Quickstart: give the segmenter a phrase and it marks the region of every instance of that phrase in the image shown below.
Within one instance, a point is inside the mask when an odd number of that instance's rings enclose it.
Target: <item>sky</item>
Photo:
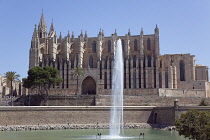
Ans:
[[[209,57],[210,49],[210,0],[58,0],[0,0],[0,74],[3,75],[8,71],[14,71],[20,74],[20,79],[27,77],[27,73],[29,64],[29,52],[31,40],[35,24],[39,24],[40,18],[43,10],[48,32],[53,19],[55,29],[58,35],[61,31],[63,37],[67,35],[68,31],[74,32],[76,38],[82,30],[87,32],[89,37],[96,37],[101,27],[104,31],[105,36],[111,36],[115,29],[117,30],[117,34],[120,36],[127,34],[129,28],[132,35],[139,35],[142,27],[145,34],[154,34],[154,30],[157,23],[160,33],[160,54],[182,54],[189,53],[196,56],[196,64],[201,64],[210,67],[210,61]]]

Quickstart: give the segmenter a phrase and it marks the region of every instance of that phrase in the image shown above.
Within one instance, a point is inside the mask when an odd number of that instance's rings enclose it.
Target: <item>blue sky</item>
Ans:
[[[87,30],[89,36],[97,36],[100,28],[104,29],[105,36],[110,36],[116,28],[119,36],[125,35],[130,27],[132,35],[139,35],[142,27],[144,30],[144,34],[153,34],[156,23],[160,31],[160,50],[161,54],[181,54],[189,53],[196,56],[196,64],[201,64],[210,66],[210,61],[209,57],[210,49],[210,0],[73,0],[13,0],[0,0],[0,45],[1,51],[0,58],[0,74],[4,75],[5,72],[10,71],[14,71],[21,75],[21,78],[26,77],[29,63],[29,52],[31,39],[35,24],[38,24],[41,16],[42,10],[43,9],[48,32],[53,18],[55,29],[58,35],[61,31],[63,36],[67,35],[69,29],[70,32],[74,31],[76,37],[78,36],[82,30]]]

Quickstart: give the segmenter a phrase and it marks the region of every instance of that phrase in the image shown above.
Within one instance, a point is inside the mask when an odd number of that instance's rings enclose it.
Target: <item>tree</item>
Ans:
[[[78,89],[79,84],[78,86],[79,77],[83,76],[84,74],[84,69],[79,66],[78,66],[75,68],[74,69],[72,74],[74,78],[75,76],[77,79],[77,83],[76,94],[75,92],[76,96],[76,99],[77,100]],[[78,101],[76,101],[76,106],[77,104],[77,102]]]
[[[188,138],[194,140],[209,140],[210,138],[210,112],[205,111],[191,110],[187,112],[183,114],[182,114],[180,118],[176,120],[175,124],[176,128],[176,129],[179,133],[179,135],[184,135],[185,138]]]
[[[32,68],[28,71],[28,75],[27,78],[23,78],[23,87],[30,89],[38,89],[38,94],[44,95],[44,93],[47,97],[48,95],[49,90],[52,85],[58,85],[62,82],[62,78],[58,77],[58,70],[52,67],[48,66],[43,67],[37,66]],[[42,92],[45,91],[45,93]]]
[[[199,105],[200,106],[208,106],[208,103],[204,100],[206,99],[202,99]]]
[[[12,102],[13,94],[13,82],[18,81],[20,80],[18,78],[21,76],[19,74],[15,74],[17,73],[13,71],[10,71],[5,73],[5,77],[6,79],[4,81],[5,83],[10,84],[10,93],[12,105],[13,105],[13,100]]]

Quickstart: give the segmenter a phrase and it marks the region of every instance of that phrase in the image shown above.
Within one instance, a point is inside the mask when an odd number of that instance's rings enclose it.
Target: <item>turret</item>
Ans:
[[[78,60],[78,66],[83,67],[83,60],[85,48],[84,49],[85,40],[84,39],[84,35],[82,31],[81,32],[81,33],[79,37],[79,47]]]
[[[104,37],[103,30],[100,29],[98,36],[97,45],[97,58],[100,62],[101,61],[102,53],[102,49],[103,39]]]
[[[117,39],[117,33],[116,28],[114,34],[112,34],[112,46],[111,44],[112,52],[112,58],[114,58],[115,54],[116,43]]]
[[[140,39],[140,58],[142,58],[143,60],[144,55],[144,51],[143,40],[143,36],[144,32],[143,34],[143,28],[141,28]]]
[[[127,35],[126,33],[126,42],[124,50],[125,48],[125,56],[127,60],[129,58],[130,50],[130,37],[131,33],[129,28],[128,33]]]
[[[71,36],[72,39],[72,43],[74,40],[74,32],[72,32],[72,38]]]
[[[67,38],[67,42],[70,43],[71,42],[70,33],[68,30]]]
[[[47,28],[44,20],[44,16],[43,11],[42,13],[38,27],[38,32],[39,38],[46,38],[47,30]]]
[[[88,37],[87,31],[85,31],[85,33],[84,40],[87,41]]]
[[[156,28],[154,29],[155,35],[155,46],[156,52],[156,56],[157,58],[160,54],[159,45],[159,29],[156,23]]]

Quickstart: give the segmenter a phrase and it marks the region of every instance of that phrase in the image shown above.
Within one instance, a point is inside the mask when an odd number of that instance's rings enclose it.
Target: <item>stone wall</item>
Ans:
[[[99,107],[93,106],[85,106],[87,107],[79,106],[69,107],[59,106],[61,107],[55,106],[47,107],[41,106],[43,107],[0,107],[0,126],[13,125],[43,125],[64,124],[73,125],[86,124],[84,125],[93,124],[109,124],[110,116],[110,106],[103,106]],[[181,114],[191,109],[204,110],[210,111],[210,107],[188,107],[178,106],[177,108],[173,107],[169,107],[141,106],[124,106],[124,124],[136,124],[145,123],[163,125],[174,125],[175,119],[179,118]]]
[[[142,96],[140,95],[138,96],[124,95],[124,105],[127,106],[156,106],[161,107],[172,106],[174,105],[174,101],[177,100],[179,101],[179,105],[182,106],[198,106],[203,99],[210,105],[210,98],[206,98],[192,97],[169,97],[161,96],[163,97],[157,96]],[[111,99],[110,95],[97,95],[96,98],[96,106],[107,106],[111,105],[110,99]]]
[[[53,106],[55,107],[0,107],[0,125],[34,125],[41,124],[39,125],[50,124],[98,124],[96,123],[103,124],[109,124],[110,112],[110,107],[94,107],[89,106],[83,107],[79,106],[75,107],[59,107]],[[135,124],[140,123],[151,123],[152,119],[152,113],[154,106],[150,106],[152,107],[125,107],[124,110],[124,122],[127,123],[133,123]]]
[[[168,97],[184,97],[182,98],[187,97],[198,97],[205,98],[206,96],[206,90],[204,89],[195,89],[197,90],[191,89],[161,89],[163,88],[159,89],[159,96]]]

